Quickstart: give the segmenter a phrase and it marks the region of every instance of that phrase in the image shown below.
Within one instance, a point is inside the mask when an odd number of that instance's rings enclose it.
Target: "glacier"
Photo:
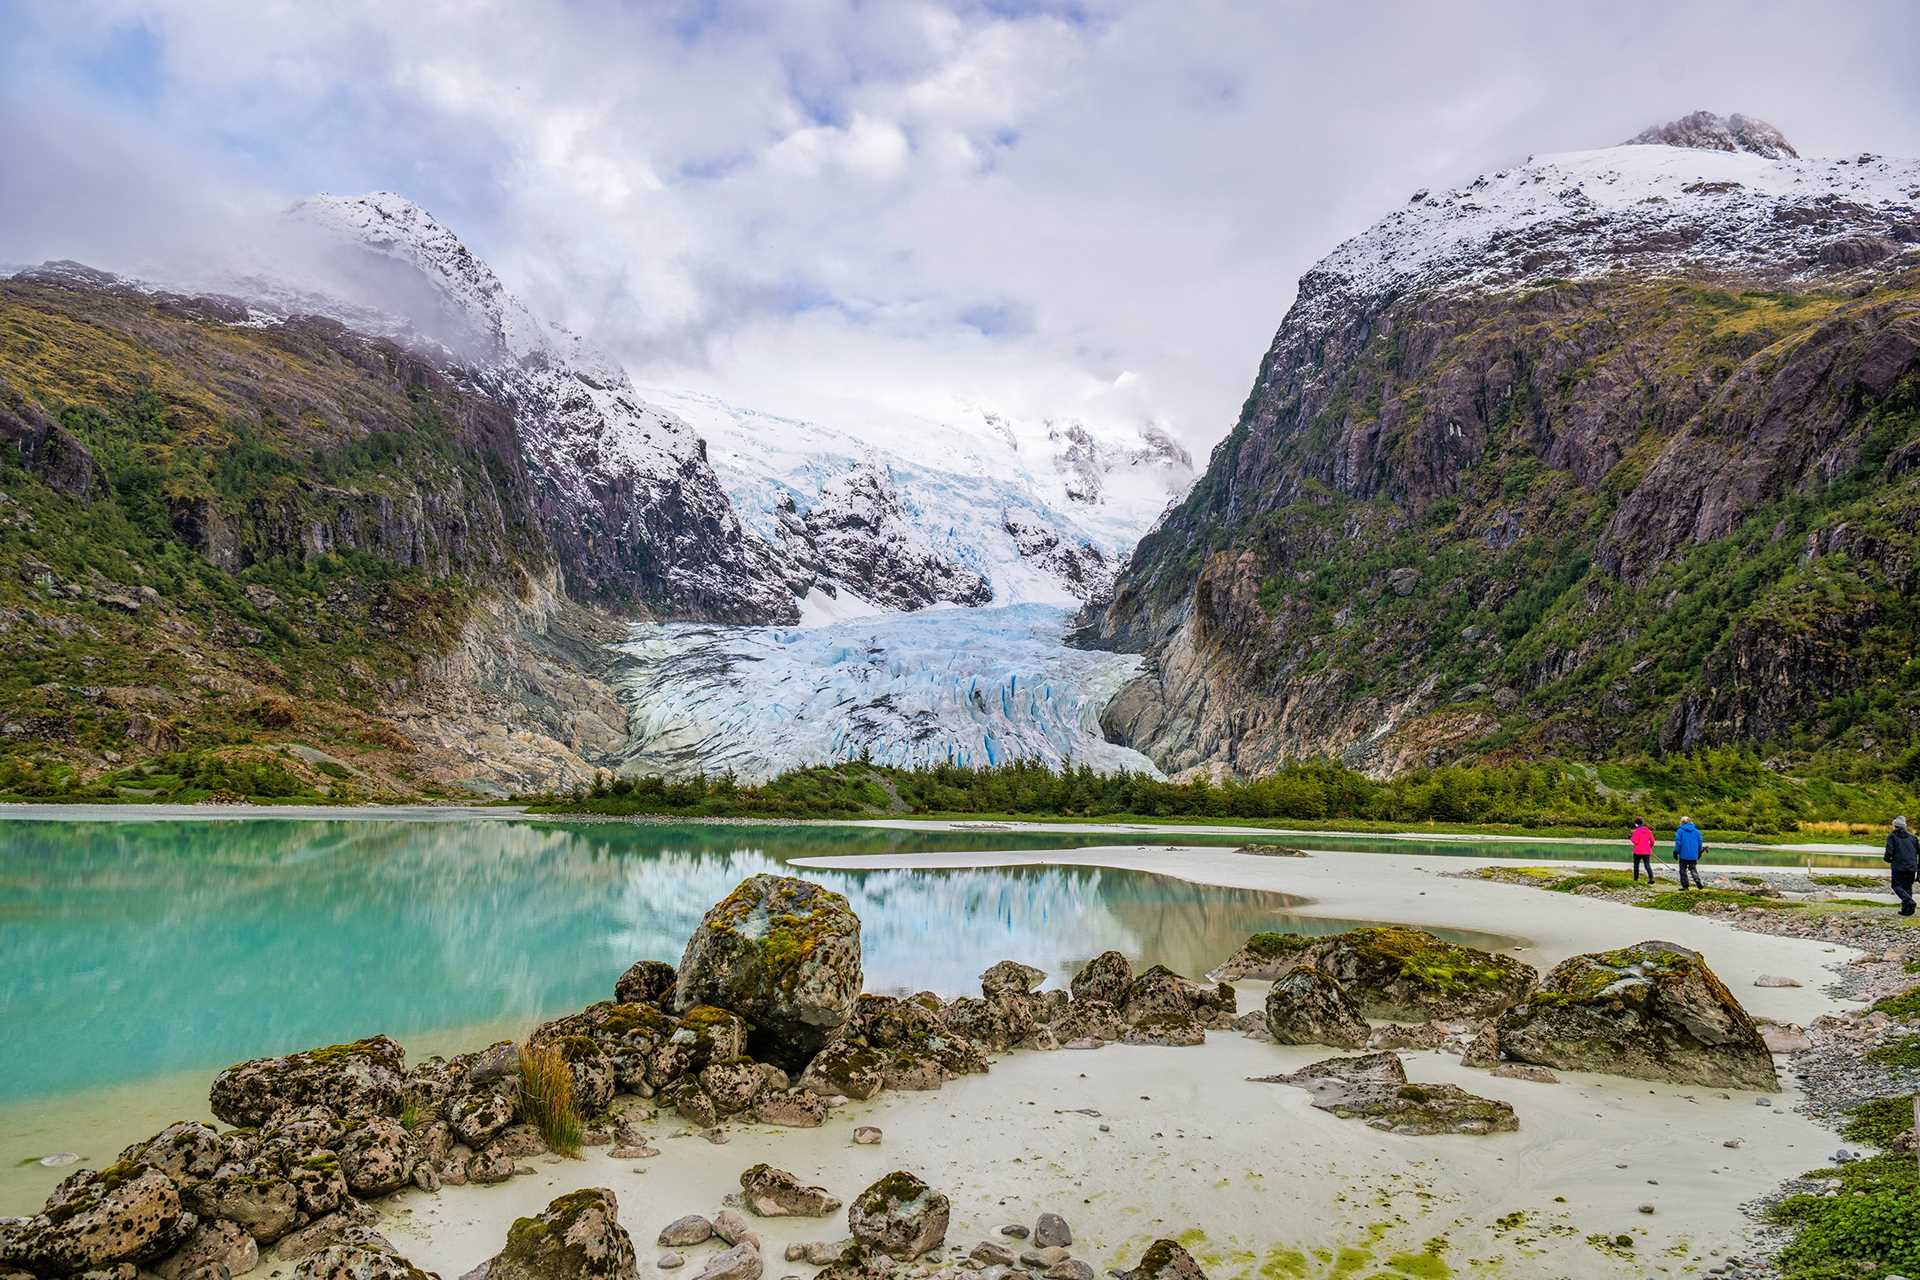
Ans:
[[[622,758],[622,772],[674,776],[730,771],[743,781],[760,781],[784,770],[866,756],[876,763],[912,767],[949,763],[984,767],[1018,760],[1160,775],[1147,756],[1103,739],[1099,711],[1142,665],[1137,655],[1068,648],[1063,639],[1073,613],[1061,606],[1025,604],[999,607],[936,609],[796,627],[661,623],[634,624],[616,651],[615,684],[630,711],[630,739]]]

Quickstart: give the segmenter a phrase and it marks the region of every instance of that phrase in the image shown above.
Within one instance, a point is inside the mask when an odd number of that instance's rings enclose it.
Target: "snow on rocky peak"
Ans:
[[[390,192],[357,197],[319,196],[293,207],[294,224],[329,235],[344,252],[335,263],[344,286],[367,301],[388,298],[405,316],[402,338],[428,338],[472,365],[478,378],[516,405],[516,427],[572,589],[587,598],[666,613],[743,622],[790,622],[799,618],[798,604],[772,548],[742,526],[707,460],[705,443],[683,420],[639,399],[624,371],[571,332],[538,319],[451,231],[411,201]]]
[[[1920,162],[1866,154],[1840,158],[1800,158],[1773,127],[1738,115],[1712,124],[1692,115],[1617,147],[1541,156],[1449,191],[1416,191],[1407,205],[1334,250],[1302,278],[1298,302],[1283,329],[1306,335],[1378,310],[1402,294],[1429,288],[1496,288],[1620,273],[1653,278],[1676,274],[1785,282],[1876,270],[1913,259],[1920,241]]]
[[[734,406],[709,395],[649,385],[641,393],[690,422],[709,443],[713,465],[743,519],[817,577],[819,592],[839,602],[827,614],[848,617],[847,603],[865,596],[876,607],[918,608],[908,600],[1077,605],[1105,594],[1120,562],[1166,507],[1185,492],[1195,474],[1189,454],[1165,432],[1149,424],[1132,433],[1074,422],[1018,420],[990,411],[962,407],[940,420],[872,411],[829,424]],[[863,539],[873,560],[902,562],[896,548],[911,544],[915,559],[952,567],[946,587],[888,592],[895,602],[872,598],[849,567]],[[913,536],[875,541],[853,514],[857,494],[866,506],[896,511]],[[985,580],[987,593],[950,589],[964,575]],[[836,548],[834,557],[817,555],[808,543]]]
[[[1746,151],[1769,159],[1798,158],[1799,154],[1779,129],[1766,122],[1737,113],[1726,118],[1705,110],[1693,112],[1677,120],[1648,128],[1623,145],[1660,145],[1726,151]]]

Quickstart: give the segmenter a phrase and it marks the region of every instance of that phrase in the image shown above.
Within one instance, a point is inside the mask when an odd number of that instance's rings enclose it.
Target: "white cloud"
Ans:
[[[1808,151],[1920,152],[1920,106],[1895,0],[1830,10],[1810,40],[1804,10],[1720,1],[1698,5],[1354,7],[1161,0],[989,6],[974,0],[737,0],[294,4],[253,0],[17,0],[0,11],[0,98],[18,147],[0,169],[0,260],[61,255],[129,261],[237,201],[384,188],[410,193],[456,229],[538,308],[599,339],[649,380],[678,377],[781,412],[868,396],[899,408],[982,401],[1016,411],[1166,418],[1200,449],[1228,428],[1303,269],[1420,186],[1455,182],[1537,152],[1602,144],[1698,106],[1771,118]]]

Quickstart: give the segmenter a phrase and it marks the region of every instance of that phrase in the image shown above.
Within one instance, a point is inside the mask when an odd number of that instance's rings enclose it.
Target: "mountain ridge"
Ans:
[[[1119,694],[1102,719],[1110,735],[1169,770],[1255,774],[1289,760],[1330,755],[1380,774],[1466,756],[1611,755],[1636,745],[1676,751],[1722,742],[1875,752],[1917,697],[1893,644],[1912,613],[1915,352],[1920,350],[1920,164],[1873,157],[1822,161],[1646,144],[1542,158],[1439,195],[1425,191],[1310,269],[1267,354],[1241,417],[1185,500],[1138,546],[1107,609],[1082,615],[1088,641],[1145,654],[1149,670]]]

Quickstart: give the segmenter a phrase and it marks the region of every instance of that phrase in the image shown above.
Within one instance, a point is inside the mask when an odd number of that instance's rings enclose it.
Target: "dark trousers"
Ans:
[[[1655,879],[1651,854],[1644,855],[1636,854],[1632,856],[1633,866],[1633,875],[1636,882],[1640,879],[1640,872],[1644,869],[1649,883],[1653,883]]]
[[[1916,874],[1915,870],[1895,868],[1891,874],[1893,892],[1901,901],[1900,914],[1909,916],[1915,914],[1915,901],[1913,890]]]
[[[1676,859],[1676,864],[1679,869],[1680,883],[1683,889],[1687,888],[1689,876],[1691,876],[1692,886],[1696,888],[1703,888],[1698,869],[1698,859]]]

